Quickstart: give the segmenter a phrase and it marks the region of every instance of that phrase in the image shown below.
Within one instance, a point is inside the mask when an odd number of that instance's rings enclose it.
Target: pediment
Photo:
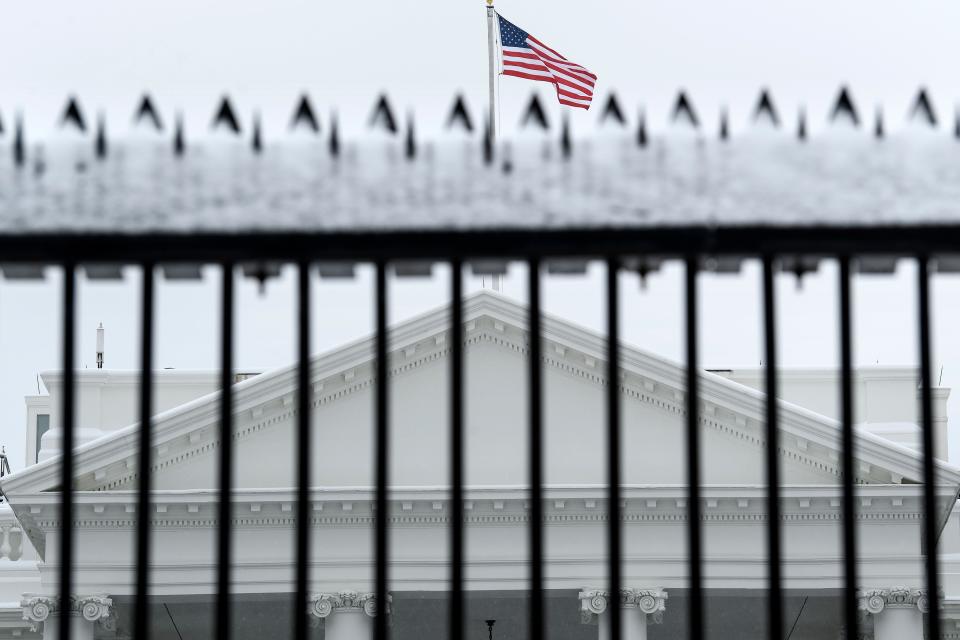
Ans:
[[[526,308],[504,297],[484,291],[465,300],[465,353],[467,365],[467,482],[475,486],[526,484]],[[391,327],[390,376],[393,482],[399,486],[441,486],[447,484],[449,357],[449,312],[444,307]],[[569,486],[603,485],[605,337],[556,317],[543,317],[547,483]],[[372,485],[373,399],[372,340],[367,338],[315,357],[310,370],[315,444],[313,479],[320,486],[368,486]],[[683,367],[635,348],[623,347],[620,381],[623,405],[624,483],[641,485],[685,483]],[[234,389],[237,486],[243,489],[291,487],[293,480],[295,417],[295,369],[289,366],[237,384]],[[704,371],[701,384],[704,484],[756,486],[763,483],[764,430],[762,393]],[[214,489],[218,447],[219,393],[210,395],[155,417],[154,484],[158,490]],[[781,403],[781,453],[785,484],[835,484],[839,479],[838,425],[832,420],[788,403]],[[77,454],[77,489],[92,491],[126,490],[136,486],[136,424],[84,446]],[[858,483],[895,484],[914,482],[920,466],[916,453],[867,433],[858,433]],[[0,484],[8,498],[54,489],[59,482],[55,458],[8,477]],[[960,486],[960,471],[942,463],[937,468],[944,485]]]

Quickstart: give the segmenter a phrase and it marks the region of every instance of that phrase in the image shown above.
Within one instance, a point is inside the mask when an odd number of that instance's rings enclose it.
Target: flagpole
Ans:
[[[496,50],[496,34],[498,27],[494,5],[494,0],[486,0],[487,6],[488,43],[489,65],[489,102],[490,124],[490,134],[492,141],[497,139],[498,127],[496,101],[496,79],[497,73]],[[503,287],[501,274],[493,274],[492,279],[492,287],[495,292],[501,292]]]
[[[498,126],[496,115],[496,46],[495,29],[496,15],[494,7],[494,0],[486,0],[487,6],[488,43],[489,63],[489,108],[492,138],[496,139]]]

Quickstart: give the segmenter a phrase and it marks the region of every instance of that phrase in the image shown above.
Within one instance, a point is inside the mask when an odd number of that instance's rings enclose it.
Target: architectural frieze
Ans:
[[[603,497],[590,497],[591,487],[561,489],[545,498],[543,522],[557,525],[590,525],[609,522],[609,514]],[[638,489],[621,501],[620,521],[626,524],[684,524],[689,518],[686,498]],[[743,493],[702,497],[700,522],[730,525],[765,524],[769,521],[764,499],[754,492],[743,489]],[[281,492],[274,495],[258,494],[235,504],[231,525],[242,528],[291,528],[296,526],[292,497]],[[151,526],[157,529],[209,528],[218,526],[218,503],[209,497],[198,497],[196,502],[168,501],[158,496],[151,506]],[[505,495],[466,500],[464,522],[469,525],[492,526],[530,523],[530,502],[522,493],[505,491]],[[448,526],[450,522],[450,500],[439,499],[442,488],[394,500],[388,515],[390,525],[396,527]],[[913,523],[922,520],[917,497],[898,488],[892,496],[880,487],[859,499],[856,520],[863,522]],[[372,492],[348,493],[341,497],[312,501],[310,522],[314,526],[369,526],[373,520]],[[792,493],[782,497],[782,523],[838,522],[843,518],[840,499],[828,493]],[[112,501],[101,503],[85,500],[77,505],[72,526],[78,529],[127,529],[137,526],[136,505],[131,502]],[[55,530],[61,526],[57,505],[33,505],[21,518],[30,530]]]

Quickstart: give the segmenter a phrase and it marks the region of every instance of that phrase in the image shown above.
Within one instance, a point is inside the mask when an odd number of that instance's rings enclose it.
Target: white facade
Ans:
[[[499,619],[495,637],[522,637],[527,574],[526,309],[506,298],[484,291],[465,303],[468,638],[486,638],[484,619]],[[605,338],[559,319],[544,317],[546,585],[551,638],[598,638],[606,634],[609,596],[605,590]],[[392,456],[390,612],[399,638],[444,636],[444,595],[448,588],[448,453],[449,311],[442,308],[396,325],[391,329],[390,390]],[[681,637],[686,613],[685,375],[682,366],[625,346],[622,355],[624,594],[626,639]],[[310,372],[314,430],[311,588],[316,594],[312,609],[328,640],[364,638],[378,604],[372,601],[373,399],[372,340],[361,340],[314,358]],[[155,615],[155,638],[208,633],[216,576],[218,413],[217,375],[157,371],[152,517],[155,527],[151,595],[164,606]],[[921,623],[927,595],[922,589],[920,458],[910,438],[916,429],[916,370],[883,368],[858,374],[857,482],[860,565],[866,628],[878,640],[922,637]],[[734,371],[702,375],[703,519],[708,624],[712,634],[761,637],[766,584],[763,396],[758,372]],[[77,384],[79,433],[98,436],[81,446],[76,461],[76,618],[84,637],[128,637],[134,580],[136,485],[136,374],[80,371]],[[295,368],[286,368],[243,379],[235,385],[234,592],[241,603],[240,638],[263,633],[262,624],[288,625],[294,570]],[[842,556],[840,540],[839,437],[832,372],[784,372],[781,417],[782,501],[787,619],[798,620],[793,639],[839,637]],[[24,557],[0,566],[0,598],[24,620],[16,630],[53,637],[47,605],[56,608],[58,557],[58,375],[43,374],[50,396],[27,400],[35,416],[47,402],[51,431],[42,438],[41,461],[1,481]],[[960,588],[960,521],[952,513],[960,483],[960,470],[940,461],[937,466],[947,609]],[[938,442],[945,442],[947,389],[936,392]],[[7,585],[6,576],[15,566],[31,577],[29,589]]]

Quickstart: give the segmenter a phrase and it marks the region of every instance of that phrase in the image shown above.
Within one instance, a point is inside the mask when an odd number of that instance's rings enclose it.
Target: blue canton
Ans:
[[[501,40],[501,45],[505,47],[530,48],[526,41],[529,34],[502,17],[498,15]]]

